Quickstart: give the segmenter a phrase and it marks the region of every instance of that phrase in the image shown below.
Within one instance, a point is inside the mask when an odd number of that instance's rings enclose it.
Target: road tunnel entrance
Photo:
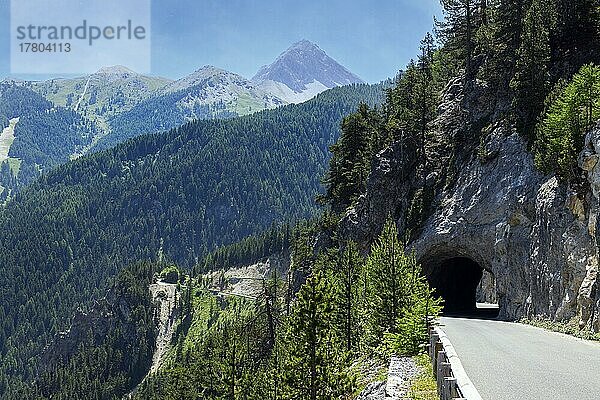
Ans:
[[[431,287],[435,289],[436,294],[444,299],[444,314],[467,314],[476,312],[477,308],[478,298],[481,297],[481,285],[484,274],[484,270],[478,263],[471,259],[466,257],[454,257],[445,259],[435,267],[427,271],[427,277]]]

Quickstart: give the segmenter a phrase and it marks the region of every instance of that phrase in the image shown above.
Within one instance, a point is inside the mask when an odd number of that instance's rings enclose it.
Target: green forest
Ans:
[[[316,255],[307,244],[313,235],[334,222],[324,219],[299,225],[291,231],[286,227],[270,230],[268,235],[253,236],[245,255],[262,259],[263,249],[279,245],[284,237],[289,241],[286,250],[292,254],[293,273],[310,275],[292,299],[285,278],[274,274],[263,281],[261,294],[256,300],[234,297],[219,297],[210,292],[202,276],[179,275],[178,285],[182,293],[176,331],[168,357],[158,373],[150,376],[132,392],[135,399],[196,399],[200,398],[321,399],[343,398],[360,389],[360,372],[349,367],[365,355],[383,358],[390,354],[417,354],[426,333],[426,319],[439,313],[440,301],[434,299],[413,255],[405,253],[393,223],[389,222],[367,258],[362,257],[354,243],[331,241],[331,246],[321,248]],[[114,284],[116,303],[126,301],[134,310],[128,318],[119,319],[102,340],[86,340],[67,361],[58,362],[40,374],[33,387],[26,388],[19,394],[28,398],[87,399],[103,399],[120,398],[132,390],[133,384],[141,379],[140,372],[147,370],[152,328],[152,308],[146,288],[160,268],[160,264],[141,263],[130,266],[120,273]],[[238,254],[235,246],[227,246],[208,256],[203,264],[207,267],[217,254]],[[133,323],[137,328],[137,335],[125,334]],[[175,268],[171,266],[162,269],[162,275]]]
[[[0,301],[0,350],[1,354],[0,375],[4,390],[16,392],[40,372],[39,356],[46,343],[59,331],[68,328],[69,318],[78,306],[94,298],[101,298],[110,280],[123,267],[139,260],[156,259],[159,253],[185,268],[193,266],[217,246],[234,242],[277,223],[314,216],[318,209],[313,199],[320,190],[320,178],[324,173],[328,157],[328,146],[339,137],[339,121],[362,102],[377,104],[383,98],[383,85],[357,85],[331,90],[306,103],[263,112],[238,119],[193,122],[164,134],[140,136],[115,148],[72,161],[46,174],[20,192],[7,205],[1,214],[0,263],[4,277],[0,287],[5,296]]]
[[[189,111],[181,110],[176,104],[187,96],[197,94],[201,89],[197,88],[192,91],[182,90],[172,93],[150,98],[135,105],[132,109],[117,115],[109,120],[110,125],[113,133],[102,139],[95,148],[99,150],[109,148],[127,139],[137,136],[142,133],[153,133],[167,130],[183,124],[189,120]],[[226,104],[218,103],[214,105],[196,105],[192,111],[197,119],[222,119],[236,117],[236,114],[228,110]]]
[[[90,143],[92,139],[97,133],[98,129],[94,123],[86,119],[76,112],[67,108],[54,106],[40,95],[21,85],[10,83],[0,83],[0,128],[5,129],[10,119],[20,118],[15,127],[15,138],[10,147],[8,155],[10,159],[3,162],[0,168],[0,185],[10,190],[4,190],[0,196],[3,201],[15,195],[18,190],[37,179],[41,174],[69,161],[71,156]],[[9,160],[18,160],[15,167],[9,168]]]

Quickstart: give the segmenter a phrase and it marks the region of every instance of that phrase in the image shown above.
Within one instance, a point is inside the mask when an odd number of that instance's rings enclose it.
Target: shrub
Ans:
[[[178,282],[179,280],[180,273],[177,267],[175,266],[170,266],[165,268],[160,272],[159,277],[161,280],[167,283],[171,283],[173,284]]]

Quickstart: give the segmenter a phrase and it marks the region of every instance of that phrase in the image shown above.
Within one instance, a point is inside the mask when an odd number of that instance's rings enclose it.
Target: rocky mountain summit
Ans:
[[[284,52],[271,64],[262,67],[252,79],[260,87],[276,95],[290,103],[296,103],[305,101],[323,91],[338,86],[342,86],[357,83],[363,83],[362,79],[352,73],[329,56],[315,44],[307,40],[303,40],[294,44]]]
[[[493,284],[486,285],[487,297],[498,299],[501,318],[513,319],[543,315],[561,321],[576,319],[581,327],[600,329],[600,293],[597,289],[598,269],[598,228],[600,189],[600,124],[587,135],[584,149],[579,158],[579,165],[586,173],[584,189],[578,190],[552,176],[543,176],[535,167],[533,158],[523,137],[505,120],[480,128],[490,114],[485,109],[484,88],[476,88],[466,99],[458,80],[446,88],[435,127],[436,134],[427,144],[431,166],[426,175],[416,169],[416,146],[396,144],[378,153],[366,190],[355,206],[348,209],[342,222],[342,230],[366,247],[376,236],[388,215],[394,216],[401,233],[411,231],[411,245],[429,278],[438,274],[444,261],[456,257],[470,258],[479,265]],[[407,215],[415,210],[415,203],[424,205],[423,223],[416,229],[406,223]],[[465,141],[466,133],[481,130],[481,143]]]

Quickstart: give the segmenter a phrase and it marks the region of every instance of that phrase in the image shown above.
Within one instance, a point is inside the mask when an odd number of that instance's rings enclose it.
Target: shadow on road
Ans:
[[[475,309],[463,310],[445,310],[442,314],[442,316],[447,317],[451,317],[471,319],[494,320],[498,318],[499,312],[499,307],[497,304],[481,303],[477,303],[477,307]]]

